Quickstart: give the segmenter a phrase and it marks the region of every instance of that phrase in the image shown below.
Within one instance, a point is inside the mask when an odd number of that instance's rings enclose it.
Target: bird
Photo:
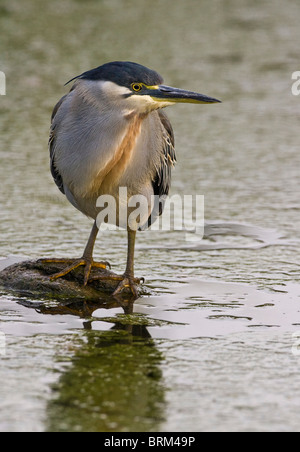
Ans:
[[[155,71],[140,64],[128,61],[113,61],[87,71],[71,79],[67,84],[72,83],[70,91],[59,100],[52,112],[49,142],[51,174],[57,186],[73,206],[85,215],[94,220],[93,227],[82,257],[78,259],[43,259],[43,263],[56,262],[64,263],[67,268],[51,276],[51,281],[63,277],[78,267],[84,266],[84,286],[95,279],[112,279],[116,281],[114,296],[120,295],[125,288],[129,289],[134,297],[138,298],[138,285],[144,280],[135,277],[134,264],[136,235],[139,229],[146,229],[163,213],[164,201],[169,193],[171,182],[171,172],[176,163],[174,131],[164,109],[177,103],[211,104],[222,102],[217,99],[195,92],[172,87],[165,85],[162,77]],[[109,195],[115,200],[116,207],[120,208],[120,191],[121,187],[126,188],[127,198],[125,204],[134,196],[142,196],[149,201],[148,207],[140,221],[130,225],[120,221],[120,214],[115,216],[116,225],[127,229],[128,237],[127,265],[124,274],[119,276],[91,276],[92,268],[105,269],[110,266],[108,262],[96,262],[93,258],[94,247],[99,231],[97,200],[102,196]],[[153,196],[161,202],[155,206],[150,202]]]

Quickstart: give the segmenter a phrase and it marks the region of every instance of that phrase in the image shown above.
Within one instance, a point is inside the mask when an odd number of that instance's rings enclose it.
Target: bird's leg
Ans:
[[[65,269],[58,273],[52,275],[50,279],[53,281],[66,275],[70,273],[71,271],[76,269],[81,266],[85,266],[84,273],[84,286],[86,286],[88,282],[92,268],[98,268],[105,269],[111,265],[107,262],[95,262],[93,259],[93,252],[95,243],[99,229],[95,221],[87,244],[84,252],[82,258],[78,259],[42,259],[38,262],[46,264],[49,263],[64,263],[68,265]]]
[[[131,291],[135,298],[138,298],[138,293],[137,288],[135,283],[140,284],[141,280],[134,278],[134,259],[135,249],[136,231],[128,230],[128,247],[127,264],[125,272],[120,283],[115,291],[113,295],[115,296],[121,293],[123,289],[129,287]]]
[[[135,247],[136,231],[128,230],[128,247],[127,264],[125,272],[122,276],[116,276],[112,275],[106,276],[96,275],[91,277],[89,281],[97,280],[101,280],[120,281],[119,285],[113,294],[115,296],[119,295],[125,288],[129,288],[136,299],[138,298],[137,285],[142,283],[145,279],[139,279],[134,277],[134,259]]]

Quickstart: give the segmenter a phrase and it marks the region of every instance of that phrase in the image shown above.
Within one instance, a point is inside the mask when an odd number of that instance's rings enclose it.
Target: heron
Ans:
[[[53,275],[51,281],[63,277],[80,266],[84,267],[84,286],[97,277],[91,277],[92,268],[105,269],[110,265],[106,262],[96,262],[93,258],[94,247],[100,227],[97,221],[98,214],[97,201],[101,195],[111,195],[116,202],[116,206],[120,208],[120,187],[126,187],[128,199],[139,194],[149,201],[149,207],[142,221],[144,226],[121,224],[119,215],[116,215],[116,226],[127,229],[128,240],[127,264],[124,274],[119,276],[101,276],[99,272],[99,279],[109,278],[117,281],[114,296],[118,295],[126,288],[130,290],[135,298],[139,297],[137,287],[143,280],[135,277],[134,268],[135,245],[137,230],[149,227],[163,212],[163,202],[155,209],[151,200],[153,195],[162,200],[169,194],[172,170],[176,162],[173,127],[163,109],[177,103],[211,104],[221,102],[217,99],[195,92],[176,88],[165,85],[163,79],[157,72],[137,63],[125,61],[117,61],[104,64],[71,79],[67,84],[72,82],[72,86],[68,94],[64,95],[55,106],[52,114],[49,143],[51,172],[55,182],[59,189],[73,206],[85,215],[94,220],[93,227],[82,257],[78,259],[43,259],[43,262],[59,262],[67,265],[62,271]]]

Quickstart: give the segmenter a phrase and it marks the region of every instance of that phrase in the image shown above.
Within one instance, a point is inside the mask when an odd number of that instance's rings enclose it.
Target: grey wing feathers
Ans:
[[[175,143],[173,129],[171,124],[168,118],[164,112],[160,109],[159,115],[163,128],[163,146],[161,156],[161,160],[159,168],[157,168],[156,177],[152,182],[155,198],[155,204],[151,215],[148,221],[148,227],[163,213],[165,202],[170,190],[171,182],[171,173],[176,163]]]
[[[158,197],[168,196],[171,184],[171,172],[174,167],[176,163],[175,144],[173,129],[169,120],[165,113],[163,111],[159,111],[159,115],[163,128],[163,147],[161,155],[161,161],[160,166],[157,170],[156,177],[153,181],[154,194],[160,196]]]
[[[56,127],[53,123],[58,110],[67,96],[66,94],[56,105],[54,108],[51,119],[52,123],[51,124],[49,140],[50,161],[50,165],[51,173],[55,182],[59,189],[64,195],[65,193],[64,186],[62,178],[57,169],[55,163],[55,153],[56,131]]]

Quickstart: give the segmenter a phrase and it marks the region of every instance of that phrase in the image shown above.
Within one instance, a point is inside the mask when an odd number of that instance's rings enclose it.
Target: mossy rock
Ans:
[[[74,270],[67,275],[54,281],[50,280],[50,276],[61,271],[67,266],[63,263],[42,263],[38,260],[29,260],[11,265],[0,272],[0,286],[6,290],[22,296],[28,296],[36,298],[51,299],[82,299],[88,301],[107,300],[112,298],[112,294],[119,284],[118,281],[106,280],[96,280],[92,281],[86,286],[83,285],[83,267]],[[93,269],[90,276],[116,276],[116,274],[108,270]],[[130,297],[131,293],[127,290],[122,293],[122,297]],[[139,295],[146,294],[145,288],[139,287]]]

